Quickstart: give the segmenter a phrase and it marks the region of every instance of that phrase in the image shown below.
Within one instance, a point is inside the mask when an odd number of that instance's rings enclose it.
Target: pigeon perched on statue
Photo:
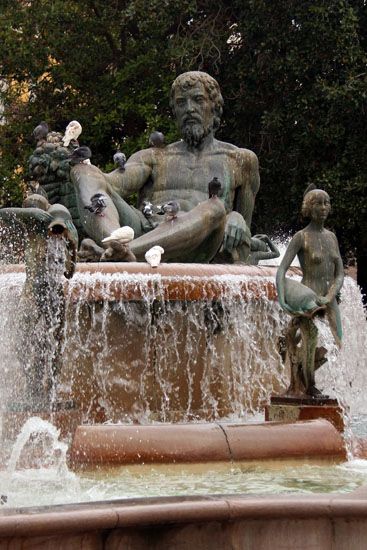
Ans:
[[[217,177],[215,177],[209,182],[208,187],[209,198],[216,197],[220,196],[222,188],[221,182],[219,181]]]
[[[32,135],[36,142],[38,147],[39,146],[43,144],[42,143],[46,141],[49,130],[48,124],[44,121],[43,120],[40,124],[35,127],[32,133]]]
[[[144,228],[149,231],[150,230],[155,228],[158,226],[158,222],[154,221],[153,218],[155,212],[154,205],[149,201],[144,201],[142,205],[142,212],[147,221],[145,225],[144,223]]]
[[[155,131],[150,134],[149,140],[149,144],[151,147],[162,148],[165,146],[165,139],[164,134],[158,131]]]
[[[171,221],[175,220],[180,209],[180,206],[178,202],[179,201],[173,200],[163,204],[162,209],[163,211],[166,215],[166,219],[167,221]]]
[[[67,147],[71,144],[77,147],[79,145],[77,140],[80,135],[82,131],[82,127],[80,123],[78,121],[74,120],[67,125],[64,136],[62,139],[63,143],[64,146]]]
[[[154,246],[145,253],[145,259],[150,266],[153,267],[158,267],[161,261],[161,256],[164,252],[164,250],[161,246],[157,245],[155,246]]]
[[[107,206],[106,200],[107,196],[101,193],[97,193],[92,196],[90,200],[90,204],[83,207],[93,214],[100,216],[104,216],[103,212]]]
[[[113,241],[117,241],[121,243],[121,244],[125,244],[129,242],[134,239],[134,229],[129,226],[124,226],[115,230],[111,233],[109,237],[104,238],[101,243],[108,243]]]
[[[70,164],[73,165],[84,163],[86,164],[90,164],[90,159],[92,155],[90,148],[86,146],[81,146],[79,147],[75,148],[70,157]]]
[[[148,218],[152,217],[154,213],[154,208],[152,203],[148,201],[144,201],[142,207],[142,212],[145,217]]]
[[[116,166],[118,166],[119,170],[122,172],[125,170],[126,158],[125,154],[119,151],[118,151],[114,154],[113,159],[113,161]]]

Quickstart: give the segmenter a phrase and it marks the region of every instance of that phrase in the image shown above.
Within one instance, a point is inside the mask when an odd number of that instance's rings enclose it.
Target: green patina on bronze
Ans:
[[[337,296],[343,284],[344,272],[336,235],[323,227],[330,210],[330,198],[324,190],[314,189],[305,193],[301,214],[311,219],[310,224],[293,236],[278,270],[276,279],[279,303],[284,310],[293,317],[286,334],[287,353],[291,366],[291,384],[287,394],[294,395],[305,394],[316,397],[321,395],[315,384],[314,371],[326,361],[324,348],[317,348],[318,330],[313,320],[316,315],[325,314],[336,343],[340,345],[342,334],[341,322]],[[286,273],[296,255],[298,257],[303,275],[301,283],[286,278]]]
[[[83,229],[98,245],[118,227],[129,224],[134,230],[136,239],[131,243],[131,249],[138,259],[143,259],[146,251],[154,245],[162,245],[165,249],[165,261],[206,262],[212,261],[221,246],[231,262],[235,252],[239,260],[245,261],[249,253],[249,233],[256,194],[259,188],[259,176],[257,156],[250,151],[215,139],[214,134],[220,123],[223,101],[218,84],[211,76],[201,72],[191,72],[180,75],[173,84],[171,102],[183,139],[164,147],[153,147],[139,151],[129,158],[123,171],[119,169],[105,175],[96,166],[80,163],[71,169],[71,177],[76,193],[79,216]],[[153,229],[140,210],[145,199],[157,206],[175,199],[181,205],[174,232],[158,214],[153,220],[158,226]],[[224,207],[218,217],[218,206],[208,200],[208,184],[215,176],[222,182],[224,193],[221,199]],[[85,209],[93,195],[100,192],[107,196],[107,206],[103,216],[97,216]],[[133,208],[123,200],[135,193],[138,195],[137,208]]]

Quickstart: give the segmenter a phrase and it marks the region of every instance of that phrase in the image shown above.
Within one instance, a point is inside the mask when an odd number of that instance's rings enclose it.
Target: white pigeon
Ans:
[[[82,131],[82,127],[80,123],[78,121],[74,120],[67,125],[64,136],[62,139],[63,143],[65,147],[68,147],[71,141],[73,140],[77,140],[77,139],[80,135]]]
[[[115,230],[111,233],[109,237],[104,238],[101,243],[107,243],[113,241],[117,241],[123,244],[127,243],[134,239],[134,229],[129,226],[124,226]]]
[[[157,245],[155,246],[154,246],[145,253],[145,258],[147,262],[152,267],[158,267],[161,261],[161,256],[164,252],[164,250],[161,246]]]

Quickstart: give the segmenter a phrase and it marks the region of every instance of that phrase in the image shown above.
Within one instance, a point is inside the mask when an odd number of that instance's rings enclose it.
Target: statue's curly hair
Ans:
[[[327,192],[321,189],[313,189],[305,193],[302,204],[301,212],[303,217],[308,218],[311,216],[311,209],[314,202],[317,194],[321,193],[325,195],[328,199],[330,202],[330,198]]]
[[[219,85],[217,81],[207,73],[200,71],[191,71],[180,74],[174,81],[171,88],[170,105],[174,111],[174,99],[175,93],[178,88],[185,90],[193,86],[198,82],[202,83],[213,105],[213,113],[214,117],[213,124],[213,129],[216,130],[220,127],[220,122],[223,111],[223,106],[224,102],[221,93]]]

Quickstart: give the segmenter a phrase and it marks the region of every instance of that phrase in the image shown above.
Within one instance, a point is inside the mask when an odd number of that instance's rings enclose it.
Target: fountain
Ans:
[[[254,251],[269,252],[257,241],[252,248],[249,230],[253,205],[243,204],[243,212],[226,212],[212,184],[208,199],[196,188],[198,204],[191,205],[189,211],[160,223],[155,217],[149,230],[140,212],[131,213],[114,190],[125,176],[130,186],[137,164],[166,154],[157,146],[134,155],[124,168],[107,175],[83,160],[72,168],[68,190],[75,188],[78,220],[75,226],[89,230],[94,219],[93,244],[81,248],[100,258],[105,233],[117,230],[126,213],[137,236],[127,245],[139,260],[154,241],[164,245],[166,262],[154,267],[142,262],[75,263],[76,237],[70,217],[60,206],[26,204],[22,209],[0,209],[2,238],[9,249],[9,233],[17,239],[17,253],[26,263],[0,265],[0,326],[2,455],[6,470],[0,471],[0,537],[8,544],[71,548],[172,548],[181,547],[214,548],[241,547],[273,548],[275,531],[279,546],[325,548],[336,542],[341,547],[363,548],[366,532],[365,462],[344,463],[358,447],[360,457],[365,456],[366,442],[350,438],[350,420],[361,408],[366,383],[362,354],[367,338],[364,312],[356,284],[348,277],[341,292],[340,308],[344,326],[343,347],[338,351],[328,324],[321,318],[313,319],[318,332],[318,346],[327,352],[327,361],[316,374],[316,383],[339,404],[330,403],[325,396],[311,395],[299,358],[291,364],[297,388],[299,403],[270,403],[272,395],[285,393],[291,372],[283,358],[296,347],[303,351],[295,331],[292,340],[285,338],[289,318],[276,301],[275,267],[244,265]],[[251,183],[253,201],[257,190],[257,168],[252,154],[235,149],[235,156],[248,167],[248,179],[238,187]],[[85,194],[85,181],[92,181],[91,194],[103,189],[102,213],[89,211],[96,206]],[[225,169],[214,166],[222,176],[224,194],[234,200],[234,190]],[[190,85],[177,86],[173,95],[198,93],[196,75]],[[300,268],[290,268],[291,280],[300,288]],[[190,252],[182,257],[188,263],[175,263],[185,242]],[[278,421],[264,422],[263,411],[273,414],[275,405]],[[62,162],[74,153],[63,146]],[[145,188],[141,200],[152,199],[151,190]],[[191,259],[205,261],[210,260],[233,263],[191,263]],[[216,143],[222,156],[226,144]],[[292,303],[286,289],[284,303]],[[222,106],[217,94],[218,113]]]

